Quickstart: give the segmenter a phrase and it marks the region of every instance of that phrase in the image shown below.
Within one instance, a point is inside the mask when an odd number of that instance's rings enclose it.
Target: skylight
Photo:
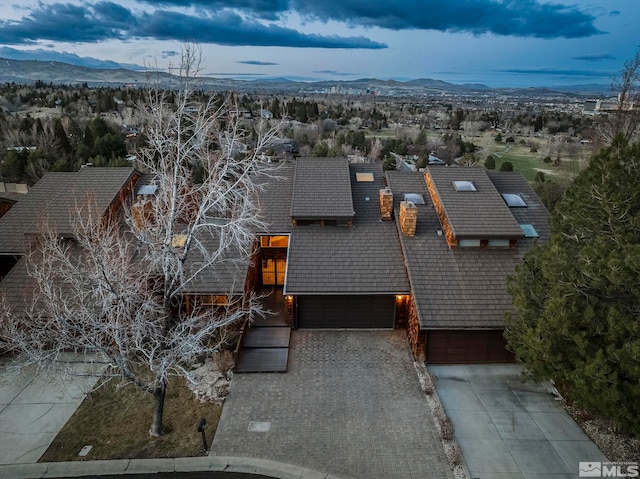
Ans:
[[[157,190],[157,185],[142,185],[138,191],[139,196],[140,195],[154,195]]]
[[[516,194],[505,193],[501,195],[508,206],[513,208],[522,207],[526,208],[527,204],[524,200],[520,195]]]
[[[424,198],[422,194],[414,193],[406,193],[404,196],[404,200],[410,202],[414,204],[425,204],[425,202]]]
[[[374,180],[374,176],[372,172],[356,172],[356,181],[359,182],[373,182]]]
[[[477,191],[476,187],[475,186],[472,181],[462,180],[456,180],[458,181],[453,181],[453,184],[456,191]]]
[[[535,238],[539,237],[539,236],[533,225],[529,224],[520,224],[520,226],[526,238]]]

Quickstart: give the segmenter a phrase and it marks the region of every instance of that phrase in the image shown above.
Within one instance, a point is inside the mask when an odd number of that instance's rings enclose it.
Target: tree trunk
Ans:
[[[150,432],[149,430],[150,435],[157,437],[164,435],[163,426],[163,413],[166,391],[166,384],[162,384],[161,386],[154,391],[154,396],[155,402],[152,422]]]

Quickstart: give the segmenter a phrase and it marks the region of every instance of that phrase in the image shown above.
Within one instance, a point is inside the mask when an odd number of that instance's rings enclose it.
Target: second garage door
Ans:
[[[502,330],[429,330],[427,334],[427,345],[426,362],[433,364],[467,364],[490,363],[507,363],[514,362],[514,355],[506,349],[506,344]]]
[[[297,296],[297,328],[328,328],[332,329],[347,328],[376,328],[393,329],[395,322],[395,296],[331,296]]]

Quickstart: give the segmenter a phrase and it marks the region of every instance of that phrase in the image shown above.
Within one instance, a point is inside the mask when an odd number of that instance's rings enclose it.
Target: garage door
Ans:
[[[297,296],[297,328],[330,328],[334,329],[345,328],[394,328],[395,318],[395,296]]]
[[[507,363],[514,362],[514,357],[512,353],[506,350],[506,341],[502,334],[502,330],[496,330],[434,331],[427,331],[427,345],[426,362],[433,364],[464,364],[493,363]]]

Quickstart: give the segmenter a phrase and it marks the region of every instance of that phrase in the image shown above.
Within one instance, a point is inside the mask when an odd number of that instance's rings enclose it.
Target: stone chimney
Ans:
[[[379,203],[381,216],[382,220],[391,220],[392,216],[393,208],[393,194],[389,188],[386,188],[379,190]]]
[[[414,203],[405,200],[400,203],[400,225],[403,236],[414,236],[416,230],[417,218],[417,208]]]
[[[131,210],[132,218],[136,224],[138,228],[142,229],[145,225],[153,220],[153,205],[151,201],[143,199],[141,196],[138,196],[136,203],[132,204]]]

